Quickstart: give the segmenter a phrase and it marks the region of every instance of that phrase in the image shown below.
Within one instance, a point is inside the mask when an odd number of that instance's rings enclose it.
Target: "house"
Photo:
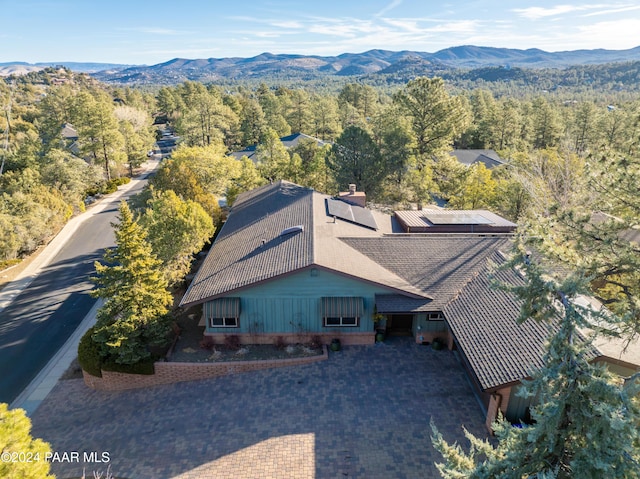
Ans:
[[[508,293],[493,289],[488,278],[490,270],[504,263],[510,248],[514,224],[483,210],[443,213],[438,210],[384,214],[283,180],[240,194],[216,240],[181,302],[183,308],[202,304],[205,334],[220,344],[227,335],[237,335],[242,343],[273,343],[279,336],[288,342],[301,342],[316,334],[326,342],[338,337],[343,344],[374,344],[376,329],[382,328],[390,335],[406,335],[423,344],[438,338],[457,351],[488,411],[487,424],[491,425],[499,408],[511,421],[525,418],[530,400],[514,396],[521,381],[542,364],[549,325],[528,321],[521,325],[516,324],[520,306]],[[501,270],[496,273],[501,281],[515,285],[523,284],[523,278],[514,270]],[[426,226],[419,233],[411,231],[411,221]]]
[[[323,141],[305,134],[299,132],[280,138],[280,140],[284,147],[288,149],[297,146],[301,141],[305,140],[314,141],[320,147],[329,144]],[[254,162],[258,159],[255,156],[258,145],[252,145],[240,151],[229,153],[229,155],[239,160],[246,156]]]
[[[455,157],[459,162],[468,167],[478,163],[483,163],[488,170],[498,166],[505,164],[498,154],[494,150],[486,149],[457,149],[450,152],[450,155]]]
[[[73,125],[69,123],[64,123],[61,128],[60,136],[62,140],[61,145],[74,155],[80,157],[81,153],[80,147],[78,143],[79,136],[77,131]]]

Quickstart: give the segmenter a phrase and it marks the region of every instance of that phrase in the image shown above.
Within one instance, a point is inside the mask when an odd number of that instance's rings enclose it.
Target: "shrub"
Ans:
[[[130,177],[124,176],[122,177],[120,177],[112,179],[111,182],[117,186],[119,186],[130,183],[131,179]]]
[[[211,350],[215,347],[215,343],[214,339],[210,336],[205,336],[200,342],[200,348],[207,350]]]
[[[240,339],[238,335],[229,335],[225,337],[224,343],[226,348],[233,351],[236,351],[240,349]]]
[[[102,365],[102,370],[123,373],[129,374],[152,375],[155,373],[154,362],[154,358],[148,358],[134,364],[120,364],[113,361],[105,361]]]
[[[313,349],[318,349],[322,348],[323,342],[321,336],[317,335],[313,335],[315,336],[312,336],[309,342],[309,347]]]
[[[93,341],[92,336],[96,328],[92,327],[83,335],[79,343],[78,350],[78,361],[83,370],[92,375],[97,377],[101,377],[101,360],[99,350],[99,344]]]
[[[274,342],[274,346],[279,350],[283,350],[285,349],[287,345],[285,341],[283,336],[277,336]]]

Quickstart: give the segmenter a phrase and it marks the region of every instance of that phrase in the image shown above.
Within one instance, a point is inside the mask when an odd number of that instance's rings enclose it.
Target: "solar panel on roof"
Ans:
[[[476,213],[459,213],[449,214],[425,213],[424,215],[427,220],[434,225],[469,225],[492,224],[494,222],[481,215]]]
[[[328,212],[329,215],[366,227],[377,230],[377,224],[370,210],[359,206],[349,204],[340,200],[330,199],[326,199]]]

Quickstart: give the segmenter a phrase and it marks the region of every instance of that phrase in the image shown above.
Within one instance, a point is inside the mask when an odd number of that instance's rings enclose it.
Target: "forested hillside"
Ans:
[[[524,225],[541,223],[537,220],[591,201],[600,201],[602,210],[617,217],[626,214],[606,198],[591,193],[590,174],[615,175],[622,159],[636,166],[638,159],[640,101],[634,92],[611,89],[605,95],[544,92],[510,95],[507,87],[499,95],[483,88],[465,90],[441,78],[417,77],[400,84],[392,90],[361,82],[347,83],[336,91],[262,83],[254,88],[241,85],[223,87],[188,81],[152,93],[130,88],[115,88],[69,71],[51,69],[0,82],[1,129],[4,133],[1,154],[0,259],[10,260],[31,252],[61,226],[74,212],[83,210],[87,196],[112,188],[118,177],[126,177],[143,161],[153,142],[152,118],[167,123],[181,138],[181,144],[171,160],[166,160],[136,210],[149,215],[143,222],[162,250],[162,214],[152,212],[193,208],[196,202],[215,223],[222,217],[217,201],[224,196],[230,204],[237,194],[268,181],[285,179],[333,194],[355,182],[371,201],[386,208],[426,205],[436,198],[457,209],[488,208]],[[448,154],[453,149],[495,149],[507,164],[490,170],[480,163],[467,168]],[[189,269],[185,253],[166,252],[166,261],[174,263],[176,273],[167,280],[174,283]],[[326,142],[305,141],[287,151],[278,138],[298,131]],[[258,143],[254,160],[237,160],[227,154]],[[600,67],[614,80],[620,72]],[[201,223],[199,238],[212,230]]]
[[[155,101],[153,97],[134,90],[107,90],[92,78],[63,69],[48,69],[0,82],[0,102],[1,108],[0,129],[3,133],[0,154],[0,261],[13,260],[32,251],[48,239],[76,212],[83,211],[89,197],[115,190],[131,170],[142,163],[155,140],[151,126],[151,114]]]

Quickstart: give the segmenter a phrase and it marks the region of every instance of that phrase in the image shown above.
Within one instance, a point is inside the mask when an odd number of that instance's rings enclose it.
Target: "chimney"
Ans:
[[[346,202],[357,206],[366,207],[366,194],[363,192],[358,192],[355,184],[351,183],[353,184],[349,184],[349,191],[339,193],[339,198]]]

